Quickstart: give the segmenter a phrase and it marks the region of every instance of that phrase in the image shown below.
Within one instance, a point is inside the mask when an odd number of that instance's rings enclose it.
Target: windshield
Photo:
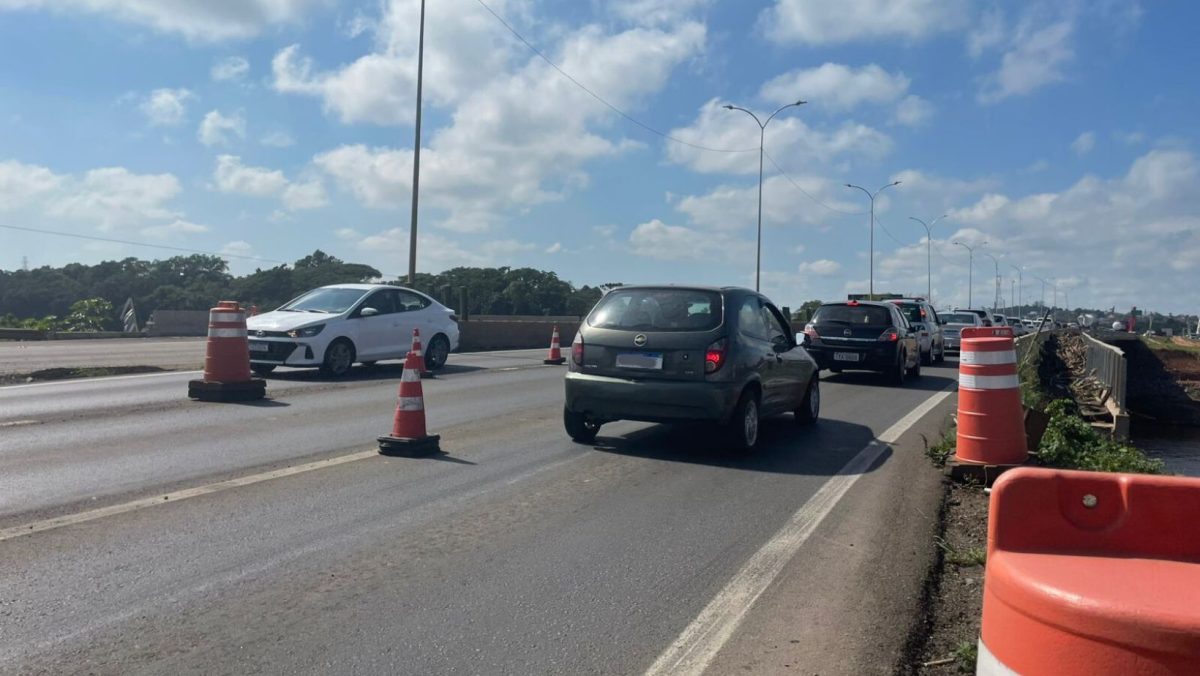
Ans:
[[[961,312],[959,313],[944,313],[940,315],[942,319],[951,324],[968,324],[972,325],[976,323],[976,318],[977,316],[972,313]]]
[[[279,311],[298,312],[308,312],[334,314],[339,314],[349,309],[366,294],[367,290],[343,288],[319,288],[305,294],[279,308]]]
[[[853,306],[852,305],[827,305],[819,308],[813,318],[813,323],[832,323],[874,326],[890,326],[892,322],[891,316],[886,308],[872,305],[861,305]]]
[[[630,289],[613,291],[601,299],[588,318],[588,325],[596,328],[643,331],[708,331],[720,325],[722,320],[722,310],[720,294],[710,291],[682,289]]]

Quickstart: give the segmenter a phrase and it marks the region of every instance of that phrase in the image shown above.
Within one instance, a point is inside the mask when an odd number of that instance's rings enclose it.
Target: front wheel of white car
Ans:
[[[322,365],[320,367],[321,374],[330,378],[339,378],[344,376],[350,371],[355,359],[355,350],[353,345],[348,339],[338,338],[327,347]]]

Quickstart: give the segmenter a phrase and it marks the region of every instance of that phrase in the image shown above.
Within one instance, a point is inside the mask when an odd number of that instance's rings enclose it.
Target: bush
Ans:
[[[1147,457],[1138,449],[1107,438],[1078,416],[1074,403],[1065,398],[1051,402],[1047,408],[1050,420],[1039,449],[1039,458],[1044,464],[1055,467],[1095,471],[1161,474],[1164,470],[1162,462]]]

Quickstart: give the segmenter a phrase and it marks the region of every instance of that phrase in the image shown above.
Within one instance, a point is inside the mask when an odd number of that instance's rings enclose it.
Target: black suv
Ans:
[[[747,289],[731,287],[625,286],[607,293],[587,316],[571,346],[571,361],[565,381],[564,425],[569,436],[580,442],[590,442],[604,423],[621,419],[654,422],[712,421],[724,425],[734,445],[745,450],[756,445],[760,417],[793,412],[798,423],[812,423],[819,415],[820,399],[818,369],[780,311],[765,297]]]
[[[867,370],[885,373],[894,384],[901,385],[907,376],[919,377],[921,366],[920,346],[917,333],[906,319],[899,306],[893,302],[851,301],[827,303],[819,307],[804,329],[809,338],[808,351],[821,367],[835,373],[845,370]]]

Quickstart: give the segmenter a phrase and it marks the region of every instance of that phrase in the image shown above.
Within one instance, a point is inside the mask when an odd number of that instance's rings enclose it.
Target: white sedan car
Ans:
[[[319,367],[324,376],[335,377],[344,376],[355,362],[371,366],[379,360],[403,359],[410,349],[413,329],[419,328],[427,370],[436,370],[444,365],[449,353],[458,347],[459,329],[454,311],[421,293],[407,288],[376,284],[340,284],[317,288],[302,295],[274,311],[247,319],[251,367],[258,374],[268,374],[278,366]]]

